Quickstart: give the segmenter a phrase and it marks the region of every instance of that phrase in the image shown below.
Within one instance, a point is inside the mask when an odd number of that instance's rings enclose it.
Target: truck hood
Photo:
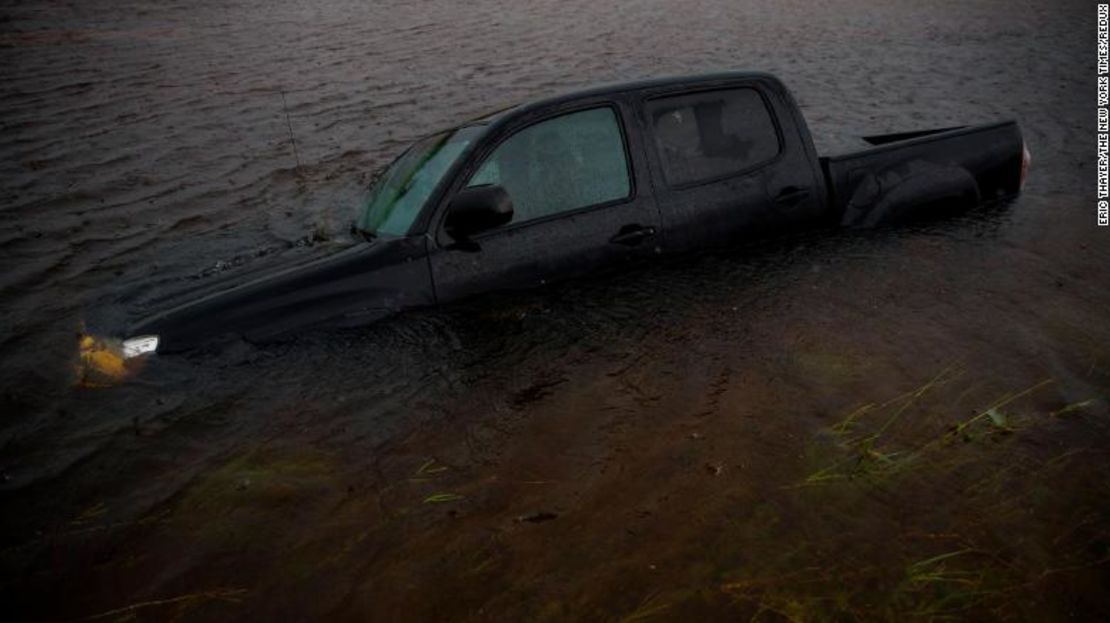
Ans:
[[[144,336],[156,337],[157,352],[171,352],[187,349],[229,335],[237,335],[253,341],[266,340],[291,330],[317,326],[349,325],[370,322],[405,308],[431,304],[435,301],[426,259],[426,237],[380,239],[341,251],[329,256],[279,270],[201,297],[140,321],[129,329],[125,346]],[[144,350],[152,350],[149,339]]]

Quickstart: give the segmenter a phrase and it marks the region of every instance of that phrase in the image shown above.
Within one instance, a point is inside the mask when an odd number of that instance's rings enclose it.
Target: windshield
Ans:
[[[366,204],[359,217],[356,225],[360,230],[374,234],[405,235],[420,212],[425,203],[444,175],[480,129],[472,126],[434,135],[419,141],[389,166],[373,186]]]

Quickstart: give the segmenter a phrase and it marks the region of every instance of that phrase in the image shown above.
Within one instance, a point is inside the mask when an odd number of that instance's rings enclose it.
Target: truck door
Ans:
[[[818,195],[819,181],[814,179],[814,170],[792,119],[780,119],[770,93],[754,82],[688,90],[645,94],[640,115],[646,128],[649,159],[668,251],[726,245],[739,239],[770,235],[807,224],[819,217],[821,205]],[[790,104],[778,100],[780,111]]]
[[[658,243],[659,216],[644,174],[638,184],[636,170],[644,171],[641,148],[634,159],[624,124],[621,104],[611,102],[576,103],[513,127],[476,158],[480,163],[462,186],[498,184],[509,193],[515,212],[509,223],[474,236],[468,248],[458,248],[442,230],[442,218],[435,238],[437,243],[429,258],[437,299],[442,302],[489,290],[532,286],[655,254]]]

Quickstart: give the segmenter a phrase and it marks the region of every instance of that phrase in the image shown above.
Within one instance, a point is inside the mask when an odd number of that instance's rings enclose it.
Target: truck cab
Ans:
[[[426,218],[415,220],[412,234],[427,233],[432,281],[438,301],[451,300],[486,290],[535,285],[646,257],[724,245],[741,238],[764,236],[820,222],[826,193],[810,137],[786,88],[771,75],[747,73],[707,76],[695,81],[658,81],[628,84],[541,102],[506,113],[491,123],[463,155],[437,201],[428,201]],[[451,201],[459,195],[489,185],[502,187],[512,200],[513,214],[507,221],[469,235],[465,245],[450,228]]]

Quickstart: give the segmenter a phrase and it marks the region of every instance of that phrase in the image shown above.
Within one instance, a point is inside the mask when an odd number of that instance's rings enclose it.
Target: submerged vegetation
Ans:
[[[1051,442],[1060,436],[1060,418],[1085,418],[1101,400],[1092,398],[1048,409],[1055,379],[1048,378],[1020,389],[1006,391],[968,411],[974,394],[986,394],[963,366],[953,364],[919,387],[880,403],[865,403],[814,435],[804,462],[811,468],[753,515],[743,535],[782,544],[790,531],[802,539],[795,548],[743,557],[753,564],[725,575],[719,588],[753,613],[752,620],[823,621],[885,620],[896,621],[993,620],[1023,602],[1028,620],[1052,620],[1060,615],[1028,595],[1046,595],[1063,584],[1073,595],[1077,588],[1104,582],[1110,567],[1110,507],[1098,500],[1110,492],[1110,469],[1090,470],[1090,453],[1105,453],[1096,447]],[[1071,471],[1079,459],[1087,472]],[[877,507],[903,509],[890,514]]]
[[[942,431],[931,431],[927,438],[899,443],[897,436],[897,423],[928,393],[944,385],[958,382],[964,374],[961,368],[953,366],[943,370],[922,386],[880,404],[868,403],[854,410],[842,420],[830,426],[828,430],[842,456],[831,465],[808,475],[798,486],[816,485],[838,480],[892,475],[901,470],[919,466],[924,469],[936,469],[944,465],[943,449],[959,443],[979,442],[997,435],[1009,435],[1024,427],[1037,424],[1032,416],[1018,420],[1003,409],[1012,403],[1053,383],[1053,379],[1045,379],[1023,390],[1003,395],[971,416],[961,420],[952,418]],[[1064,407],[1057,412],[1070,412],[1092,404],[1092,399]],[[920,466],[919,462],[931,460],[929,466]]]

